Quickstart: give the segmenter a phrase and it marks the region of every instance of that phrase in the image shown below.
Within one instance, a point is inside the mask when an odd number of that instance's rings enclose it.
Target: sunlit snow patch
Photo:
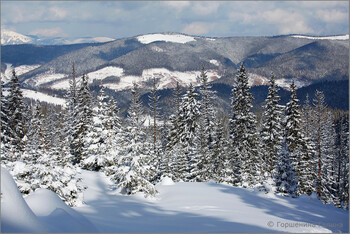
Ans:
[[[195,86],[199,86],[199,82],[197,79],[201,72],[199,71],[189,71],[185,72],[175,71],[170,71],[164,68],[155,68],[143,70],[142,76],[125,76],[121,77],[119,83],[106,83],[105,86],[111,89],[118,91],[124,90],[132,88],[134,82],[141,84],[145,82],[149,81],[154,78],[159,79],[158,87],[159,89],[172,88],[176,87],[176,83],[179,82],[179,86],[188,87],[191,83]],[[207,72],[208,80],[209,82],[220,78],[220,76],[216,70],[208,70]]]
[[[145,35],[139,36],[137,37],[138,41],[144,44],[148,44],[157,41],[161,41],[177,43],[181,43],[183,44],[188,42],[195,41],[195,38],[190,36],[178,34],[174,35],[162,34],[147,34],[149,35]]]
[[[95,80],[102,80],[106,78],[111,76],[115,76],[119,77],[123,75],[124,70],[122,68],[118,67],[108,66],[93,72],[91,72],[87,74],[89,79],[89,83],[92,83],[94,79]]]
[[[43,102],[51,103],[52,104],[64,106],[66,102],[66,100],[62,98],[54,97],[47,94],[46,94],[32,90],[26,89],[21,89],[22,92],[24,97],[36,100]]]
[[[330,36],[310,36],[298,35],[294,35],[291,37],[298,38],[308,39],[315,40],[348,40],[349,38],[349,34],[345,34],[347,35]]]
[[[218,61],[213,59],[214,60],[210,60],[209,62],[214,65],[217,66],[219,66],[219,62]]]

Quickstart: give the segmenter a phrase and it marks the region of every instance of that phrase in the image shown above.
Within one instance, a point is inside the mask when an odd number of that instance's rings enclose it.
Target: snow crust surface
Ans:
[[[163,34],[148,34],[146,35],[138,36],[137,38],[139,42],[143,43],[144,44],[148,44],[157,41],[162,41],[176,43],[180,43],[184,44],[193,41],[195,41],[195,38],[190,36],[178,34],[173,35]]]
[[[174,183],[169,177],[164,177],[156,187],[159,192],[154,198],[145,198],[141,192],[131,196],[121,194],[119,189],[102,173],[87,171],[82,171],[82,184],[88,188],[84,192],[84,205],[72,209],[65,205],[56,194],[45,189],[40,189],[23,199],[14,181],[7,171],[1,168],[1,190],[2,194],[1,205],[2,218],[1,216],[2,231],[7,232],[95,232],[114,233],[118,232],[167,233],[171,232],[184,233],[196,233],[209,232],[230,233],[234,232],[257,233],[290,232],[295,233],[308,232],[306,233],[349,232],[349,212],[330,205],[324,205],[314,196],[307,196],[303,195],[298,198],[284,197],[269,193],[234,187],[228,185],[211,182],[203,183],[188,183],[182,182]]]
[[[280,232],[348,232],[349,220],[348,222],[349,213],[330,205],[323,205],[317,198],[302,196],[296,199],[278,196],[271,193],[266,194],[262,192],[234,187],[227,185],[212,182],[204,183],[186,183],[182,182],[172,184],[169,179],[162,180],[156,187],[159,193],[155,198],[146,198],[141,194],[136,194],[132,196],[121,195],[115,185],[102,173],[82,171],[83,184],[89,188],[84,193],[85,205],[74,209],[86,217],[102,232],[144,232],[163,233],[175,232],[179,233],[226,232],[263,233]]]

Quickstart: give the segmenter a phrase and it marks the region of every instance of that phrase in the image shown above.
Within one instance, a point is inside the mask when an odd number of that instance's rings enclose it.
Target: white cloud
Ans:
[[[60,20],[66,18],[67,14],[68,16],[68,11],[62,8],[61,8],[54,6],[55,7],[50,7],[48,10],[48,12],[46,16],[46,19],[53,20]]]
[[[185,27],[182,31],[184,33],[194,35],[200,35],[207,34],[210,30],[212,28],[212,24],[200,22],[193,22]]]
[[[332,9],[334,10],[318,10],[317,13],[318,18],[325,22],[330,23],[335,23],[348,22],[349,18],[348,13],[343,12],[338,10]]]
[[[298,1],[296,2],[292,1],[293,5],[305,8],[320,9],[339,7],[344,8],[349,6],[349,5],[348,1]]]
[[[178,11],[180,11],[184,9],[185,8],[189,7],[191,3],[189,2],[191,1],[163,1],[162,4],[166,6],[177,10]]]
[[[314,31],[307,25],[306,20],[303,15],[297,12],[289,11],[281,9],[278,9],[274,10],[266,11],[262,13],[262,17],[267,23],[274,24],[278,27],[279,31],[279,33],[283,34],[300,33],[313,33]]]
[[[196,14],[201,15],[209,15],[217,12],[219,7],[221,3],[219,2],[213,1],[215,2],[209,1],[199,2],[195,1],[192,7],[192,9]]]
[[[29,33],[31,35],[35,35],[48,37],[59,36],[63,36],[64,34],[61,28],[59,27],[54,27],[56,28],[39,29],[34,30]]]

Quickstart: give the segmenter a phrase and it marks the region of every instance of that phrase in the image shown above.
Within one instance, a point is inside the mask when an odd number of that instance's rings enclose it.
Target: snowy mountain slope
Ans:
[[[51,37],[41,37],[29,35],[25,35],[12,31],[4,29],[2,29],[1,32],[1,45],[14,45],[25,44],[48,45],[65,45],[69,44],[90,43],[102,43],[109,42],[115,40],[115,39],[108,37],[87,37],[73,38]]]
[[[138,35],[137,40],[144,44],[147,44],[158,41],[162,41],[176,43],[180,43],[184,44],[193,41],[195,41],[195,38],[190,36],[179,34],[149,34],[145,35],[139,36]]]
[[[186,72],[172,71],[167,70],[169,69],[161,68],[147,69],[143,71],[141,76],[131,76],[123,75],[123,69],[116,67],[107,67],[87,74],[89,78],[89,83],[93,83],[94,80],[102,80],[103,84],[104,86],[116,91],[120,91],[130,89],[133,85],[134,82],[145,88],[149,86],[148,84],[154,78],[159,79],[158,86],[159,89],[172,88],[176,87],[176,82],[179,82],[180,85],[184,87],[188,87],[190,83],[196,86],[200,85],[199,84],[196,78],[200,75],[200,71],[190,71]],[[49,87],[53,89],[60,89],[67,90],[69,87],[69,80],[65,79],[49,84]],[[220,78],[220,76],[216,70],[211,70],[207,71],[209,82]],[[112,76],[119,77],[118,81],[110,82],[112,81],[103,81],[105,79]]]
[[[15,67],[15,71],[17,76],[19,76],[26,73],[39,67],[41,65],[23,65]],[[9,81],[12,76],[12,72],[14,67],[13,66],[12,64],[6,63],[5,65],[6,67],[4,71],[5,72],[1,72],[1,78],[5,84]]]
[[[25,44],[30,44],[35,42],[35,39],[31,37],[26,36],[16,32],[7,30],[1,29],[1,45],[6,45]]]
[[[155,198],[144,198],[142,194],[131,196],[121,195],[112,183],[102,174],[92,172],[82,171],[83,182],[88,188],[84,194],[86,205],[74,209],[86,217],[102,232],[197,232],[287,232],[348,232],[349,223],[348,218],[349,213],[330,205],[322,205],[320,201],[315,198],[303,196],[296,199],[269,194],[233,187],[227,185],[211,183],[173,183],[168,178],[156,186],[159,193]],[[294,227],[286,227],[286,225],[294,225]]]
[[[291,37],[298,38],[303,38],[313,40],[349,40],[349,34],[344,34],[346,35],[329,36],[317,36],[319,37],[313,36],[298,35],[294,35]]]
[[[293,78],[298,87],[305,87],[326,80],[348,80],[349,47],[348,40],[332,40],[334,37],[321,40],[301,38],[291,36],[257,37],[207,38],[175,33],[157,33],[125,38],[102,44],[83,44],[59,46],[32,46],[28,45],[8,46],[1,46],[4,51],[1,55],[3,63],[23,65],[31,64],[38,66],[20,74],[19,79],[28,88],[34,90],[38,87],[52,90],[56,93],[63,93],[62,90],[68,90],[73,60],[74,61],[78,78],[88,73],[90,83],[94,88],[102,81],[105,86],[117,92],[114,96],[120,99],[120,104],[124,109],[129,103],[130,95],[121,92],[128,91],[134,81],[138,83],[143,92],[149,92],[152,77],[159,79],[159,89],[165,90],[163,95],[170,94],[166,90],[176,86],[176,82],[185,87],[191,82],[197,85],[196,77],[199,72],[203,63],[212,82],[233,85],[237,67],[240,63],[244,63],[249,76],[249,84],[253,86],[267,85],[272,71],[275,75],[277,84],[287,90]],[[218,106],[224,107],[228,103],[226,99],[217,101]],[[6,69],[2,68],[4,75]],[[334,102],[329,104],[334,106]]]

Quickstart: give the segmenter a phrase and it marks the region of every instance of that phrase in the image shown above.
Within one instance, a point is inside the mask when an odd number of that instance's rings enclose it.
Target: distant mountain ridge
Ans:
[[[269,37],[241,37],[211,38],[199,36],[193,36],[180,33],[154,33],[115,40],[110,42],[66,45],[6,45],[1,47],[2,77],[6,78],[12,67],[22,72],[19,77],[25,88],[31,89],[42,88],[46,90],[59,91],[68,89],[73,61],[75,64],[77,75],[88,74],[92,85],[103,83],[105,87],[118,92],[129,89],[135,81],[145,90],[149,89],[151,85],[150,79],[154,78],[158,80],[160,89],[174,88],[178,81],[184,88],[191,83],[198,85],[197,79],[202,63],[208,72],[209,80],[214,83],[221,83],[232,85],[238,66],[243,62],[247,68],[250,85],[268,85],[268,80],[272,71],[276,78],[276,82],[280,87],[288,88],[293,78],[299,88],[305,86],[322,81],[348,80],[349,50],[349,35],[321,37],[297,35],[285,35]]]
[[[32,35],[25,35],[12,31],[4,29],[2,29],[1,32],[1,45],[17,45],[24,44],[47,45],[66,45],[70,44],[89,43],[100,43],[107,42],[115,40],[115,39],[107,37],[84,37],[74,38],[52,37],[40,37]]]

